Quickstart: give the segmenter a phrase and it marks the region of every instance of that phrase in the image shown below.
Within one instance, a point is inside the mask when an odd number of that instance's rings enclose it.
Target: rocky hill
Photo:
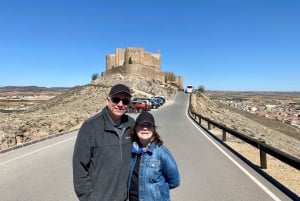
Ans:
[[[177,90],[174,86],[163,84],[158,81],[145,81],[144,79],[135,77],[124,77],[120,75],[114,75],[109,77],[101,77],[95,80],[91,83],[84,86],[77,86],[72,88],[50,100],[35,107],[28,111],[20,113],[0,113],[0,150],[44,137],[50,135],[56,134],[78,129],[84,120],[85,120],[98,112],[106,105],[106,98],[112,85],[119,83],[122,83],[130,86],[134,97],[147,97],[155,95],[162,95],[169,99],[173,98]]]

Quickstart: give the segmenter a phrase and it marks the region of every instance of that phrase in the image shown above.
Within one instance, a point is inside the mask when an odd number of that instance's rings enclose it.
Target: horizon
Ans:
[[[300,93],[300,91],[243,91],[225,90],[205,90],[205,92],[220,92],[235,93],[239,92],[240,93]],[[70,87],[58,86],[52,87],[38,86],[34,85],[24,86],[0,86],[0,89],[5,88],[27,88],[31,87],[52,89],[55,88],[66,88],[70,89],[76,87],[81,87],[89,84],[84,84],[86,85],[77,85]]]

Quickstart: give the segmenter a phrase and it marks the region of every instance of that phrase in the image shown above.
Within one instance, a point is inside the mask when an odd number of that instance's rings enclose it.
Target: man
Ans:
[[[76,142],[73,155],[73,178],[75,191],[80,201],[123,201],[127,199],[127,180],[131,155],[130,151],[131,147],[130,135],[129,132],[135,123],[134,119],[125,114],[129,105],[131,97],[130,89],[126,86],[122,84],[118,84],[112,87],[107,98],[107,105],[102,111],[84,122],[79,131]]]

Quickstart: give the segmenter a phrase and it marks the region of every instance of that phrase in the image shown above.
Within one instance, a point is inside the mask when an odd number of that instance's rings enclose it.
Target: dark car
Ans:
[[[152,109],[156,109],[160,107],[161,105],[161,104],[158,100],[154,99],[149,99],[149,100],[151,103],[151,107]]]
[[[161,105],[163,105],[165,102],[166,101],[164,97],[160,96],[155,96],[151,98],[155,100]]]

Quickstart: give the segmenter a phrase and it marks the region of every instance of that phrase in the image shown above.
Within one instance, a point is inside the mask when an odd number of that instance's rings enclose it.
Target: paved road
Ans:
[[[190,120],[186,114],[188,101],[188,95],[184,93],[179,93],[174,100],[174,102],[166,105],[159,109],[150,111],[155,116],[158,127],[158,130],[162,137],[166,146],[170,149],[177,161],[181,176],[182,181],[180,187],[171,191],[171,195],[172,201],[252,201],[257,200],[262,201],[283,200],[281,201],[291,200],[258,174],[214,140]],[[68,134],[9,152],[0,155],[0,201],[73,201],[77,200],[73,190],[71,161],[74,144],[77,132],[73,132]],[[135,117],[137,114],[130,114]]]

